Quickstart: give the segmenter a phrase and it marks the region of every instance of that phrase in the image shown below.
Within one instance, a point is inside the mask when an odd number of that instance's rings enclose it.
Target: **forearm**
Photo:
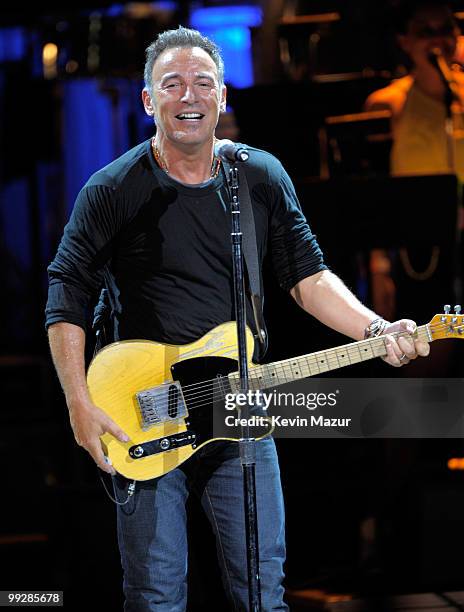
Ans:
[[[67,322],[60,322],[54,324],[49,327],[48,334],[51,352],[54,364],[61,384],[65,394],[68,407],[75,404],[88,403],[90,399],[86,382],[85,369],[85,359],[84,355],[85,347],[85,332],[81,327]]]
[[[84,350],[85,346],[85,331],[78,326],[63,321],[50,326],[48,334],[52,356],[61,384],[65,393],[70,416],[70,420],[77,443],[86,449],[100,468],[108,473],[115,474],[115,470],[106,462],[100,440],[102,435],[108,432],[122,442],[127,442],[129,438],[121,428],[105,413],[91,402],[86,382]]]
[[[377,318],[376,314],[361,303],[358,299],[344,284],[338,277],[328,270],[322,271],[299,282],[290,292],[292,296],[303,309],[324,324],[341,333],[356,340],[363,339],[365,329],[373,319]]]

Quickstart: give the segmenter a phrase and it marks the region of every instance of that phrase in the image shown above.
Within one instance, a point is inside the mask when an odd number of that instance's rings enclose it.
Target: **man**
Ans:
[[[450,75],[454,83],[455,98],[452,105],[454,133],[451,137],[452,148],[449,153],[448,137],[445,128],[446,109],[445,104],[445,86],[439,72],[431,59],[433,53],[439,51],[450,70],[455,59],[459,33],[459,29],[449,4],[435,0],[406,0],[400,4],[397,11],[396,22],[398,44],[408,57],[411,64],[410,74],[393,82],[388,86],[372,93],[365,102],[366,110],[390,110],[392,114],[393,145],[391,155],[391,174],[418,174],[455,173],[464,178],[464,128],[462,103],[464,99],[464,75],[458,70],[451,70]]]
[[[113,310],[115,339],[143,338],[178,344],[193,341],[218,324],[234,318],[230,246],[230,215],[224,169],[214,155],[214,129],[227,101],[222,59],[216,45],[195,31],[181,28],[161,34],[148,49],[142,98],[145,110],[156,122],[156,137],[134,148],[92,176],[79,195],[54,262],[49,266],[50,288],[47,315],[51,351],[64,390],[77,443],[84,447],[101,469],[114,475],[114,470],[105,461],[99,437],[107,431],[123,442],[126,433],[89,399],[84,372],[85,309],[104,281],[109,292]],[[185,502],[190,489],[197,493],[215,532],[225,590],[235,610],[248,609],[246,558],[241,473],[237,444],[215,443],[161,478],[137,484],[135,493],[128,506],[118,506],[118,537],[124,572],[125,609],[136,612],[151,610],[172,612],[186,609],[186,563]],[[262,260],[268,244],[273,252],[275,270],[281,284],[300,305],[321,321],[353,338],[360,339],[366,334],[414,329],[412,320],[386,324],[364,307],[323,263],[322,254],[302,214],[291,181],[278,161],[264,151],[250,149],[247,175],[255,220],[259,255]],[[284,610],[282,580],[285,551],[283,506],[277,459],[272,438],[257,443],[256,477],[263,610]],[[427,345],[411,339],[387,337],[387,361],[397,367],[429,352]],[[115,489],[120,499],[125,498],[129,483],[120,476],[115,476]]]

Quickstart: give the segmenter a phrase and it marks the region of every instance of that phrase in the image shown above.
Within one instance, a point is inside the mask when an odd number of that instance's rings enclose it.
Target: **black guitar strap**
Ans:
[[[243,253],[248,279],[249,289],[256,331],[255,336],[259,343],[259,355],[261,359],[267,351],[268,339],[263,313],[263,302],[260,269],[256,238],[256,233],[254,217],[247,178],[244,164],[237,164],[239,177],[239,193],[240,211],[241,229],[243,236],[242,242],[243,248]],[[230,163],[222,161],[226,175],[226,180],[229,177]]]

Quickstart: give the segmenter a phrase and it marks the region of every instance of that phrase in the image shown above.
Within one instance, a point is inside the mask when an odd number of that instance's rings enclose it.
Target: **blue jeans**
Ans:
[[[183,465],[157,479],[137,483],[135,494],[127,505],[117,507],[118,539],[124,575],[125,612],[184,612],[187,602],[187,560],[186,501],[190,490],[197,494],[215,533],[217,552],[226,594],[234,611],[248,611],[248,593],[242,469],[236,443],[214,442],[201,449]],[[285,611],[289,608],[283,601],[283,565],[285,556],[284,509],[278,462],[274,441],[269,437],[256,443],[256,481],[262,608],[265,612],[273,610]],[[120,500],[126,499],[128,481],[119,475],[113,479],[116,497]]]

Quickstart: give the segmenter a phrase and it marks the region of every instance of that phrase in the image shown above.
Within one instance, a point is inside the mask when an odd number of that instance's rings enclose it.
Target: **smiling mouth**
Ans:
[[[203,114],[199,113],[183,113],[176,115],[176,119],[183,120],[190,120],[197,121],[201,120],[204,116]]]

